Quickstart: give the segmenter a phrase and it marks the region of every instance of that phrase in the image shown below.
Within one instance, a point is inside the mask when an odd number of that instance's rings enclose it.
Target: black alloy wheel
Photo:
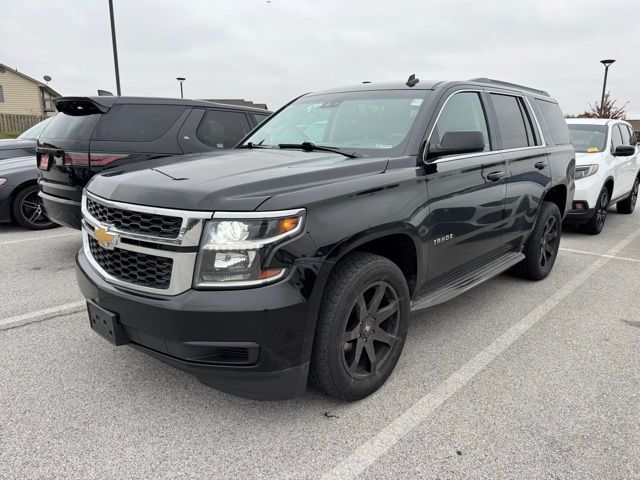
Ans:
[[[606,188],[602,193],[600,197],[600,201],[596,213],[596,224],[601,231],[603,229],[607,214],[607,210],[609,206],[609,196],[608,191]]]
[[[399,303],[398,296],[392,285],[385,281],[378,281],[367,286],[354,302],[345,322],[343,352],[344,367],[355,379],[369,378],[387,361],[395,343],[398,339],[397,335],[399,327]]]
[[[540,265],[544,270],[549,263],[553,260],[558,250],[559,238],[559,226],[556,217],[550,216],[546,221],[541,238],[540,251]]]
[[[605,186],[604,186],[601,191],[596,204],[594,212],[588,222],[581,227],[584,232],[593,235],[600,234],[604,227],[607,215],[607,211],[609,207],[610,197],[609,189]]]
[[[309,371],[310,383],[325,393],[344,400],[352,401],[366,397],[382,386],[393,371],[402,352],[407,333],[410,304],[409,288],[403,271],[393,261],[379,255],[365,252],[354,252],[347,255],[337,263],[326,282],[319,311]]]

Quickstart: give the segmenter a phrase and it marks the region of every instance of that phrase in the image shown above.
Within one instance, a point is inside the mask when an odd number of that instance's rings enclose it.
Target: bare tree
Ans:
[[[589,104],[589,109],[581,114],[577,115],[577,118],[599,118],[622,119],[626,119],[626,112],[625,108],[629,102],[627,102],[619,108],[615,106],[617,100],[611,98],[610,92],[607,92],[604,97],[603,105],[596,101],[593,105]]]

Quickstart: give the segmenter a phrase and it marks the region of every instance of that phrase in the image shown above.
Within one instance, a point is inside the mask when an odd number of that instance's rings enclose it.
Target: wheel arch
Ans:
[[[18,194],[25,189],[31,186],[38,186],[37,179],[26,179],[14,187],[12,191],[9,196],[10,202],[10,213],[12,221],[15,221],[15,217],[13,209],[15,200]]]
[[[397,265],[402,271],[406,278],[410,293],[413,297],[420,278],[424,277],[423,265],[424,265],[420,238],[414,226],[399,222],[400,223],[371,229],[354,235],[334,246],[327,256],[322,268],[322,278],[328,278],[336,264],[349,253],[360,251],[377,254],[388,259]],[[324,283],[321,288],[324,290]]]

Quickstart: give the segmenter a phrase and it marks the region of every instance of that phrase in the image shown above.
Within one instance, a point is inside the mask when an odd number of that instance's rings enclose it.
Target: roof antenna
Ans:
[[[418,78],[416,78],[415,74],[411,74],[408,79],[406,83],[407,86],[409,87],[413,87],[420,82]]]

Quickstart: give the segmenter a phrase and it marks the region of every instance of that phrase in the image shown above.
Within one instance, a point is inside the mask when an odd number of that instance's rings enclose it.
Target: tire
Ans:
[[[405,277],[397,265],[384,257],[364,252],[355,252],[342,259],[332,273],[323,292],[311,361],[309,379],[311,384],[328,395],[349,401],[359,400],[369,395],[382,386],[394,369],[402,351],[406,337],[410,305],[409,291]]]
[[[598,235],[603,229],[605,223],[610,200],[610,196],[608,188],[605,185],[602,189],[598,198],[594,214],[589,220],[589,221],[581,226],[581,230],[585,233],[593,235]]]
[[[557,257],[560,242],[561,232],[561,222],[562,220],[559,208],[556,204],[549,202],[543,202],[540,208],[534,229],[524,247],[523,252],[526,258],[520,263],[514,267],[513,272],[520,277],[532,280],[541,280],[547,277],[551,271]]]
[[[46,217],[43,210],[41,202],[38,196],[38,185],[30,185],[19,191],[12,202],[12,211],[13,217],[17,223],[26,228],[33,230],[40,230],[52,228],[58,225]]]
[[[631,214],[634,210],[637,202],[640,185],[640,175],[635,180],[634,184],[630,193],[628,197],[623,200],[618,202],[616,206],[618,213],[625,214]]]

